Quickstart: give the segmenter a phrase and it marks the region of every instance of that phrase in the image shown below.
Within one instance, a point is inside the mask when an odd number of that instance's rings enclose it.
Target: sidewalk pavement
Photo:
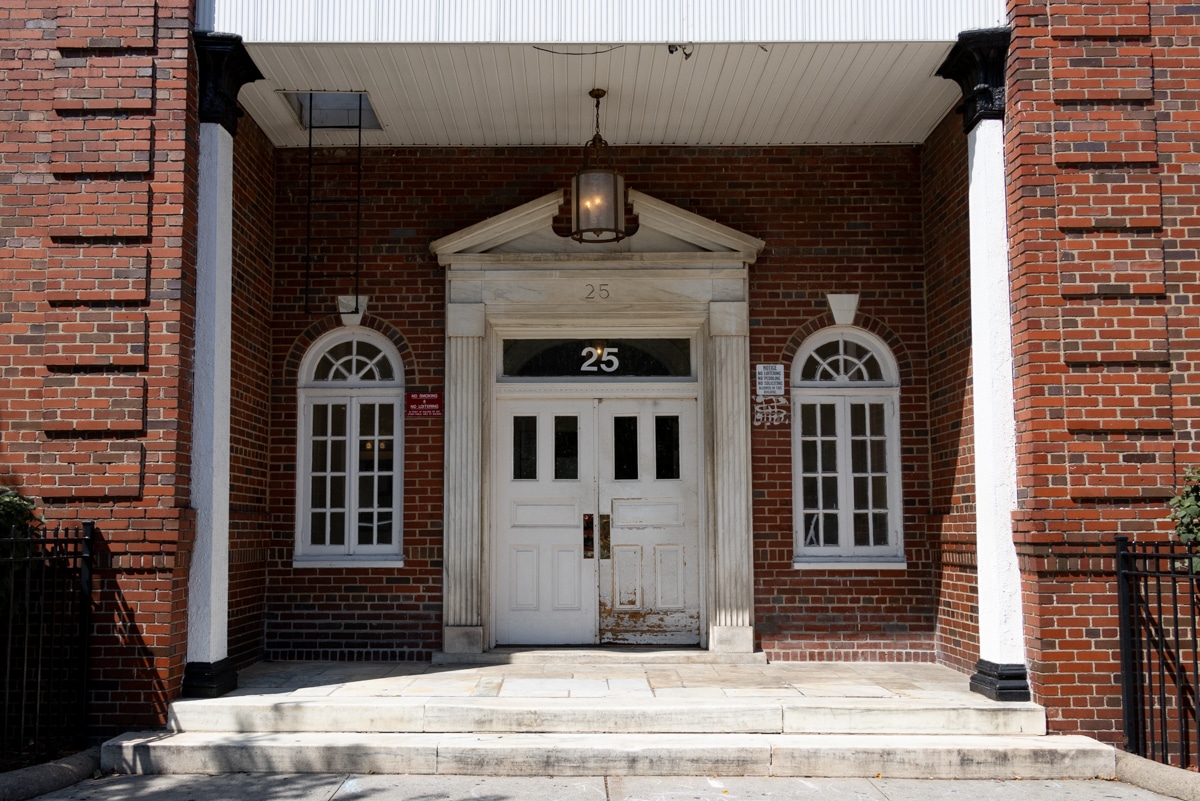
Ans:
[[[1042,780],[1015,781],[727,777],[476,777],[472,776],[279,774],[225,774],[212,776],[190,775],[114,775],[86,781],[39,797],[38,801],[937,801],[947,799],[974,801],[1170,801],[1174,798],[1118,781],[1064,781]]]

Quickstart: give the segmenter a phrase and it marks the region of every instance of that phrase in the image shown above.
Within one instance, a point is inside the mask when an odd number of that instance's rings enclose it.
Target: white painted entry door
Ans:
[[[696,645],[700,636],[698,445],[695,401],[673,399],[521,400],[498,402],[495,571],[496,644],[505,645],[624,643],[629,644]]]

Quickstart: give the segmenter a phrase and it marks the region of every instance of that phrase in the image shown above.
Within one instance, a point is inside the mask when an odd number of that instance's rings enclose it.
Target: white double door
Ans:
[[[700,638],[699,463],[695,399],[607,399],[527,400],[499,400],[497,420],[494,573],[495,642],[500,645],[625,643],[630,644],[695,645]]]

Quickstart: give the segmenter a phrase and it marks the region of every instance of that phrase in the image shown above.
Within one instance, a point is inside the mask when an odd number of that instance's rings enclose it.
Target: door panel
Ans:
[[[536,548],[515,546],[509,549],[509,561],[512,572],[510,586],[512,595],[510,604],[513,609],[534,610],[538,609],[538,599],[536,591],[538,584],[538,556]]]
[[[581,510],[579,501],[560,501],[544,499],[515,500],[511,506],[512,511],[510,525],[516,527],[542,528],[571,527],[580,519]]]
[[[612,549],[613,592],[613,606],[619,611],[639,611],[642,607],[641,547],[637,545],[618,545]]]
[[[582,556],[580,548],[565,546],[557,546],[552,549],[554,572],[553,580],[554,600],[553,609],[557,611],[573,611],[582,609],[583,588],[580,581]]]
[[[603,400],[505,400],[498,402],[497,428],[496,567],[496,643],[503,645],[619,643],[673,645],[697,645],[700,637],[698,459],[695,400]]]
[[[611,515],[609,531],[613,559],[600,561],[600,642],[605,643],[675,645],[698,644],[700,636],[698,482],[698,437],[695,400],[604,400],[599,401],[597,431],[599,515]]]
[[[582,517],[595,509],[594,401],[505,401],[498,403],[497,456],[496,548],[497,567],[496,642],[505,645],[565,644],[594,644],[597,636],[596,559],[584,559]]]
[[[686,595],[685,591],[686,575],[685,548],[681,545],[657,545],[655,549],[655,585],[657,593],[656,604],[660,610],[683,609],[686,605]]]
[[[667,527],[681,527],[684,521],[682,499],[661,499],[651,500],[629,499],[612,499],[612,520],[614,525],[622,527],[640,527],[653,526],[662,528]]]

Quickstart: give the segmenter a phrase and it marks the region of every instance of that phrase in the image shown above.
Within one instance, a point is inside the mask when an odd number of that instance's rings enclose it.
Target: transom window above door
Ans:
[[[297,519],[295,559],[296,564],[402,563],[403,431],[403,372],[399,354],[390,341],[369,329],[350,327],[324,336],[311,346],[300,367],[298,394]]]
[[[576,339],[504,339],[502,347],[502,379],[582,379],[586,380],[635,379],[669,380],[694,378],[691,354],[691,340],[686,338],[634,339],[593,337]]]
[[[902,567],[904,562],[899,425],[899,376],[894,357],[883,342],[866,331],[839,325],[814,334],[801,347],[792,366],[794,535],[794,565],[841,569],[858,566]]]

